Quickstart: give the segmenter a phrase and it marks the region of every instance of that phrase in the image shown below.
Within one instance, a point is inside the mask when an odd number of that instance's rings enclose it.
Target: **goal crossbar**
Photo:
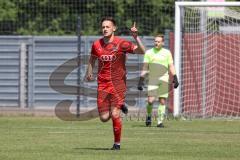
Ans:
[[[227,7],[236,6],[240,6],[240,2],[189,2],[191,1],[187,2],[183,2],[183,1],[181,2],[175,2],[175,7],[188,6],[203,7]]]

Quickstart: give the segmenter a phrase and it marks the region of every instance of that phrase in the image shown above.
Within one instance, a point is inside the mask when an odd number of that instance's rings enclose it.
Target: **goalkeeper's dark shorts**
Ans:
[[[103,83],[99,83],[98,86],[98,92],[97,101],[98,109],[99,113],[108,112],[110,111],[112,107],[116,107],[120,109],[123,104],[124,106],[125,101],[126,85],[124,81],[123,82],[119,81],[118,85],[115,86],[114,87],[112,82]]]

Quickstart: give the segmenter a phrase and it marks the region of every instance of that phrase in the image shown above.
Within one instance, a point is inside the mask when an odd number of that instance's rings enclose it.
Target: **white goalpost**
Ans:
[[[175,2],[175,32],[174,39],[175,44],[174,53],[174,62],[176,70],[176,74],[178,75],[180,82],[179,88],[174,91],[174,116],[199,117],[240,117],[240,2]]]

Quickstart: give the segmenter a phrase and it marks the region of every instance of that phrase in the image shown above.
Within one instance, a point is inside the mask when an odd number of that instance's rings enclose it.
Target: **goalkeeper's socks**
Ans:
[[[121,136],[122,123],[121,120],[120,116],[118,117],[112,117],[113,128],[114,138],[114,143],[116,144],[120,144]]]
[[[163,123],[159,123],[157,126],[157,127],[161,128],[165,128],[164,127]]]
[[[165,105],[161,105],[161,103],[158,108],[158,121],[159,123],[158,124],[164,120],[165,110],[166,106]]]
[[[147,116],[150,117],[151,117],[152,113],[153,104],[149,104],[149,102],[146,107],[147,111]]]
[[[158,117],[158,124],[157,122],[158,125],[162,123],[162,122]]]

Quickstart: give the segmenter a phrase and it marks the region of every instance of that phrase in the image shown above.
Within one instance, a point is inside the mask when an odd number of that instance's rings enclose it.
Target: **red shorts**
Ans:
[[[98,109],[99,113],[105,112],[109,112],[111,109],[111,107],[116,107],[120,108],[125,102],[126,85],[125,81],[119,81],[115,83],[113,82],[98,83],[98,92],[97,101]]]

